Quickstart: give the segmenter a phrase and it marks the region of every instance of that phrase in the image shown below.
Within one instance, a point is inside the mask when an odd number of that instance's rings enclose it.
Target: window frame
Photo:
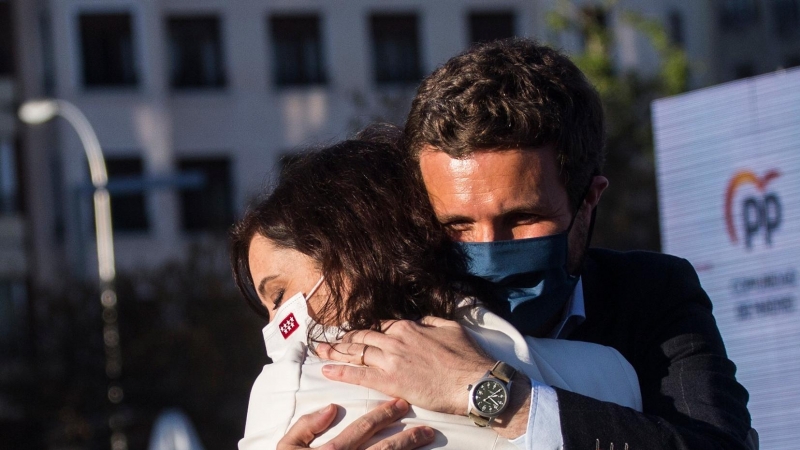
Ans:
[[[14,9],[9,1],[0,1],[0,9],[4,10],[4,14],[0,15],[0,18],[6,19],[7,23],[0,23],[5,26],[0,27],[0,77],[14,76],[16,71],[15,32]]]
[[[144,34],[143,25],[140,19],[139,8],[135,5],[75,5],[72,16],[73,39],[75,59],[73,79],[78,88],[88,92],[103,91],[135,91],[141,89],[147,82],[147,69],[145,65],[144,49],[140,39]],[[135,83],[123,84],[110,84],[92,85],[88,84],[85,75],[85,63],[81,22],[81,17],[85,15],[122,15],[127,14],[130,19],[131,43],[131,62],[135,79]]]
[[[11,322],[11,327],[4,327],[0,332],[0,360],[9,361],[26,357],[31,349],[28,335],[29,331],[31,310],[29,286],[24,279],[13,277],[0,277],[0,312],[10,312],[16,316],[11,319],[5,314],[2,315]],[[11,303],[6,305],[3,300],[7,300]],[[0,323],[4,322],[0,318]]]
[[[324,32],[325,19],[323,13],[316,11],[272,11],[266,15],[265,19],[268,48],[270,85],[278,89],[286,89],[325,86],[329,84],[329,69],[327,62]],[[278,51],[279,41],[276,29],[276,21],[283,21],[288,22],[294,20],[306,20],[315,21],[316,32],[314,38],[316,46],[316,74],[310,75],[311,71],[295,71],[304,75],[293,80],[282,79]],[[299,66],[303,67],[308,65],[308,61],[303,58],[297,58],[301,60]],[[297,46],[297,41],[292,43]]]
[[[757,25],[762,18],[763,13],[759,4],[756,0],[722,0],[719,4],[717,13],[720,26],[724,32],[735,32],[749,29]],[[745,10],[731,9],[729,5],[733,1],[748,2],[751,7],[752,14],[748,16]],[[746,20],[742,20],[743,17],[750,17]]]
[[[484,9],[468,10],[466,16],[466,21],[467,46],[473,46],[480,43],[489,42],[493,40],[504,39],[512,37],[519,36],[518,14],[514,9],[508,8],[501,9],[491,9],[493,10]],[[480,16],[484,16],[484,18],[488,18],[490,16],[496,16],[497,19],[501,16],[510,16],[511,33],[509,36],[492,38],[491,40],[475,40],[474,20]]]
[[[171,90],[177,92],[206,91],[225,90],[229,84],[227,53],[225,49],[225,21],[223,15],[214,11],[182,12],[176,11],[165,14],[163,18],[164,32],[166,43],[165,55],[166,63],[166,83]],[[172,23],[180,21],[188,22],[194,20],[210,20],[214,23],[216,35],[216,54],[218,64],[216,68],[216,76],[220,79],[216,83],[198,84],[176,84],[172,55],[173,35]]]
[[[198,189],[182,189],[179,193],[179,210],[178,215],[180,231],[187,234],[208,233],[226,233],[235,220],[234,202],[235,188],[235,154],[231,152],[203,152],[201,153],[187,153],[175,157],[175,169],[181,173],[192,172],[202,172],[205,179],[205,185]],[[198,191],[199,195],[206,195],[210,181],[206,171],[195,167],[186,167],[187,164],[202,162],[215,167],[223,161],[227,165],[226,174],[226,185],[224,194],[227,198],[223,199],[224,217],[219,223],[210,225],[206,224],[201,225],[189,224],[188,215],[187,203],[192,202],[187,197],[191,198],[193,191]]]
[[[147,234],[151,231],[153,224],[151,217],[148,201],[147,189],[144,188],[137,192],[120,193],[110,190],[112,225],[115,232],[126,235]],[[113,187],[114,181],[137,179],[141,181],[145,180],[147,176],[147,167],[145,159],[141,153],[133,152],[112,152],[105,156],[105,160],[109,184]],[[143,225],[127,228],[122,228],[118,210],[121,205],[119,200],[133,202],[141,202],[141,216],[143,221]],[[140,168],[138,174],[123,174],[115,175],[113,167],[115,163],[122,160],[133,161],[138,161]]]
[[[418,84],[423,79],[424,63],[422,31],[421,14],[415,10],[411,11],[373,11],[368,16],[368,31],[367,35],[370,39],[369,50],[371,54],[372,72],[371,77],[373,83],[379,86],[410,86]],[[388,76],[384,76],[379,68],[379,61],[384,61],[387,59],[378,57],[379,52],[377,34],[376,22],[380,20],[386,20],[388,19],[409,19],[413,20],[414,27],[413,34],[414,46],[413,51],[415,59],[413,68],[408,71],[410,75],[395,78]]]

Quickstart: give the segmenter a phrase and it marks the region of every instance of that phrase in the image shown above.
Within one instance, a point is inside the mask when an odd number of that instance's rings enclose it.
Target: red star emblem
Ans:
[[[281,333],[284,339],[288,338],[299,326],[299,325],[292,312],[280,323],[279,328]]]

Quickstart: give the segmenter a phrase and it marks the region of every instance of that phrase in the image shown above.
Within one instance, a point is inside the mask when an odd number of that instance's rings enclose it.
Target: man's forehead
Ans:
[[[420,169],[422,177],[429,194],[436,195],[450,194],[491,196],[492,192],[502,190],[517,191],[516,197],[523,196],[528,197],[524,202],[540,201],[539,197],[560,197],[564,190],[555,153],[552,149],[543,148],[539,149],[515,149],[481,150],[462,158],[453,157],[441,151],[429,149],[420,155]]]
[[[447,169],[457,172],[466,171],[486,170],[523,171],[550,172],[555,171],[560,174],[560,165],[558,164],[557,153],[553,144],[540,147],[496,148],[487,148],[475,149],[461,155],[453,155],[427,143],[421,148],[417,159],[421,169],[434,168],[438,170]]]

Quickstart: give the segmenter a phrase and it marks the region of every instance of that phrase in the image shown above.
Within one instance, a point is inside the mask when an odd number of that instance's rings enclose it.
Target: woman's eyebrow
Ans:
[[[257,291],[262,297],[266,298],[265,285],[267,282],[277,278],[277,275],[272,275],[270,276],[264,277],[259,283],[257,290]]]

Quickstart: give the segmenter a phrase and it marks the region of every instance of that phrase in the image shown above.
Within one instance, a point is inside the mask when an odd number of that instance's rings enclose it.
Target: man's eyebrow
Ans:
[[[537,209],[541,210],[538,205],[530,204],[525,205],[520,205],[503,211],[499,216],[507,216],[517,214],[537,214]]]
[[[266,298],[265,286],[266,282],[270,281],[278,277],[275,275],[271,275],[273,276],[268,276],[263,278],[259,283],[257,290],[257,294],[258,292],[262,297]]]
[[[446,214],[448,215],[443,215],[437,218],[439,222],[443,224],[454,223],[469,223],[474,222],[474,219],[468,216],[455,214]]]
[[[541,210],[539,206],[535,204],[526,204],[510,208],[502,211],[497,217],[505,217],[518,214],[540,214]],[[466,215],[456,214],[445,214],[437,217],[440,223],[446,224],[451,223],[471,223],[476,222],[474,218]]]

